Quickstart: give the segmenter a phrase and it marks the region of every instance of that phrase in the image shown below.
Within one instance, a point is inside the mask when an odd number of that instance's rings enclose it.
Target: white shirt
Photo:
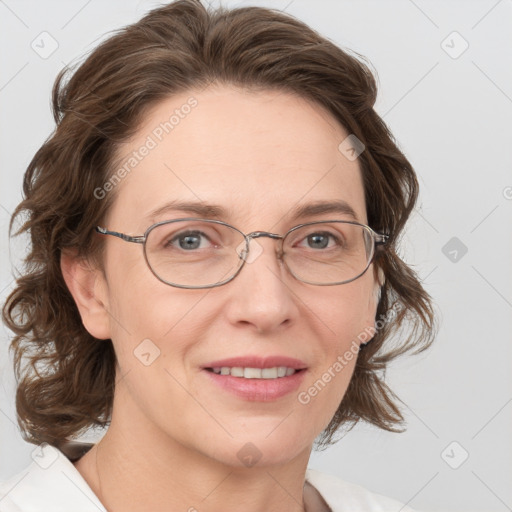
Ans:
[[[47,444],[44,449],[33,453],[34,461],[25,469],[0,484],[0,512],[106,512],[105,508],[70,460],[59,450]],[[358,485],[343,481],[337,477],[308,468],[305,479],[317,490],[333,512],[415,512],[408,507],[392,499],[369,491]]]

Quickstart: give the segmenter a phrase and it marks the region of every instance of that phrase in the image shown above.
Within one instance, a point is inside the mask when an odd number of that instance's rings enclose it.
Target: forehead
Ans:
[[[191,91],[165,99],[150,110],[134,137],[118,149],[115,171],[124,168],[123,178],[116,186],[116,196],[109,219],[132,230],[147,227],[150,220],[161,220],[150,216],[152,212],[168,203],[196,202],[221,206],[226,221],[243,222],[245,230],[257,225],[257,229],[263,229],[261,222],[284,220],[302,206],[323,201],[343,201],[353,209],[357,220],[366,222],[363,185],[358,160],[349,160],[338,148],[349,134],[322,106],[289,93],[280,91],[247,91],[228,86],[216,86],[202,91]]]

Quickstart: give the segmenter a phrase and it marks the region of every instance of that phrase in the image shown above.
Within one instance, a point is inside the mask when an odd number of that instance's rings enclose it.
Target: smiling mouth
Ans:
[[[219,375],[236,377],[246,379],[278,379],[291,376],[304,370],[302,369],[296,369],[283,366],[276,366],[278,367],[266,368],[238,367],[222,367],[204,368],[208,371]]]

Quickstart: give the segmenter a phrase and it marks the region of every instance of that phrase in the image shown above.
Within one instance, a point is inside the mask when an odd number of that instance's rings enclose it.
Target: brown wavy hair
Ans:
[[[17,384],[16,403],[18,421],[25,441],[60,446],[68,439],[78,437],[91,427],[108,426],[114,397],[116,357],[111,340],[98,340],[87,332],[60,270],[61,251],[69,249],[101,266],[102,237],[94,236],[93,227],[100,224],[115,198],[115,190],[99,201],[94,192],[111,178],[116,167],[116,148],[136,133],[147,112],[159,102],[172,95],[216,83],[233,85],[250,90],[281,90],[294,93],[325,108],[350,133],[355,135],[366,147],[358,158],[364,183],[368,222],[374,230],[390,234],[388,246],[376,255],[375,268],[382,268],[385,278],[375,320],[387,315],[384,324],[360,351],[349,387],[329,425],[316,440],[319,448],[330,445],[341,426],[353,427],[360,419],[390,431],[401,431],[404,421],[396,396],[383,380],[387,363],[407,351],[422,352],[432,343],[435,320],[431,300],[413,270],[397,255],[397,243],[418,196],[418,183],[413,169],[374,107],[377,93],[376,80],[362,57],[341,49],[295,18],[275,10],[255,7],[209,10],[196,0],[180,0],[147,13],[140,21],[122,29],[100,44],[76,69],[64,68],[56,79],[51,96],[56,129],[32,158],[23,178],[23,199],[11,217],[10,234],[18,217],[23,222],[15,234],[29,233],[31,242],[24,268],[3,308],[3,319],[15,335],[11,343]],[[395,315],[387,314],[396,303]]]

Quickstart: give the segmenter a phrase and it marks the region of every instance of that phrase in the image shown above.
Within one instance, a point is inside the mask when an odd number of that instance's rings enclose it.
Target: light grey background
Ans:
[[[285,9],[337,43],[367,56],[379,73],[380,91],[377,107],[418,172],[422,190],[419,208],[411,221],[403,242],[404,258],[417,269],[441,314],[441,326],[436,344],[427,354],[402,359],[388,371],[390,383],[407,405],[408,432],[394,435],[361,424],[329,450],[313,454],[310,467],[332,473],[425,511],[512,511],[512,342],[512,150],[512,0],[450,1],[403,0],[381,1],[276,0],[244,3]],[[49,106],[51,84],[62,66],[96,46],[106,33],[135,21],[158,3],[146,1],[0,1],[0,62],[1,149],[0,218],[1,240],[0,297],[3,301],[13,286],[11,264],[17,264],[24,251],[23,241],[7,242],[9,216],[21,198],[22,175],[34,153],[54,128]],[[13,371],[6,351],[10,335],[4,327],[0,345],[0,480],[28,466],[34,446],[24,443],[15,424]],[[43,32],[47,31],[59,46],[50,56],[37,54],[31,44],[48,53],[54,43]]]

